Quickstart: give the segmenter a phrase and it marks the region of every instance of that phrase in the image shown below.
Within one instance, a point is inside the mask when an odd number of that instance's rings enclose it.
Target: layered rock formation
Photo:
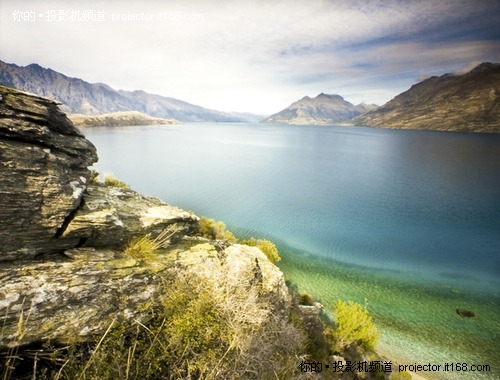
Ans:
[[[283,110],[263,120],[262,123],[283,124],[312,125],[320,125],[337,124],[345,121],[374,109],[377,106],[364,104],[355,105],[345,100],[340,95],[331,95],[323,93],[314,98],[306,96]]]
[[[155,198],[143,196],[127,188],[111,187],[96,183],[89,184],[89,166],[97,160],[95,148],[71,123],[53,101],[5,87],[0,87],[0,232],[0,355],[15,347],[45,342],[62,343],[93,339],[104,332],[112,320],[140,321],[154,308],[160,294],[166,292],[165,281],[183,272],[196,274],[200,281],[211,281],[214,286],[234,277],[249,287],[258,287],[258,293],[274,294],[273,298],[285,311],[290,298],[282,273],[256,248],[238,245],[221,244],[191,235],[197,228],[199,218],[191,213],[166,204]],[[135,255],[124,249],[133,239],[145,235],[153,238],[167,229],[169,238],[163,241],[157,254],[147,256]]]
[[[353,124],[371,127],[398,129],[413,129],[470,132],[500,132],[500,64],[484,63],[467,73],[462,75],[447,74],[439,77],[432,77],[414,85],[408,90],[402,93],[384,105],[353,120]]]
[[[57,238],[67,222],[67,218],[77,209],[80,204],[89,179],[90,172],[87,167],[98,160],[95,148],[71,123],[52,100],[45,99],[0,86],[0,176],[2,180],[0,184],[0,261],[24,258],[31,258],[39,254],[71,247],[61,243]]]

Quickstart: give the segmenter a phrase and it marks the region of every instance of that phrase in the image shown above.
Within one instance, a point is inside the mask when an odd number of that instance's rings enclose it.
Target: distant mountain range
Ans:
[[[355,105],[345,100],[339,95],[331,95],[322,93],[313,99],[307,96],[293,103],[283,110],[263,120],[262,123],[285,124],[310,125],[321,125],[336,124],[344,122],[369,111],[377,107],[376,105],[371,105],[363,104]]]
[[[18,88],[35,94],[54,99],[62,103],[62,109],[68,113],[94,115],[125,111],[137,111],[158,118],[174,119],[185,122],[243,122],[261,120],[261,116],[249,114],[234,114],[208,109],[173,98],[150,94],[143,91],[116,91],[106,84],[98,83],[89,83],[81,79],[68,77],[51,69],[44,68],[37,64],[31,64],[24,67],[0,61],[0,84]]]
[[[280,124],[311,124],[320,125],[343,124],[383,128],[487,132],[500,132],[500,63],[482,63],[470,72],[460,75],[448,74],[438,77],[434,76],[414,85],[382,106],[362,104],[354,105],[338,95],[319,94],[315,99],[306,96],[283,110],[262,120],[266,116],[247,113],[230,113],[208,109],[176,99],[147,93],[141,90],[133,91],[114,90],[110,86],[100,83],[88,83],[81,79],[68,77],[53,70],[34,64],[23,67],[0,61],[0,84],[22,89],[42,96],[52,98],[60,102],[64,111],[71,114],[96,115],[128,111],[137,111],[156,118],[173,119],[185,122],[262,122]],[[102,122],[102,118],[91,122]],[[141,119],[134,116],[134,121]],[[106,118],[106,122],[112,119]]]
[[[352,124],[380,128],[435,130],[474,132],[500,132],[500,63],[482,63],[470,72],[460,75],[448,74],[438,77],[434,76],[414,85],[408,90],[395,97],[384,105],[352,120]]]

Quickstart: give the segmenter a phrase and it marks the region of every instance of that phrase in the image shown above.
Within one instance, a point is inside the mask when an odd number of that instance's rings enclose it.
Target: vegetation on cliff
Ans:
[[[71,123],[52,101],[0,86],[0,147],[2,151],[0,193],[1,228],[0,265],[0,379],[234,379],[310,378],[311,373],[301,373],[300,364],[310,360],[327,362],[331,354],[342,354],[347,358],[360,357],[363,348],[373,348],[358,336],[348,341],[343,335],[328,334],[328,328],[339,331],[327,318],[321,318],[322,306],[309,297],[307,306],[299,303],[308,297],[296,295],[287,288],[282,272],[272,263],[280,259],[276,246],[267,240],[249,239],[240,244],[221,222],[199,218],[194,214],[166,204],[158,199],[140,195],[115,178],[109,177],[101,184],[88,168],[97,158],[95,149]]]
[[[159,278],[154,296],[147,298],[131,318],[117,314],[110,314],[106,321],[107,328],[103,334],[82,341],[77,334],[63,345],[48,341],[43,347],[25,346],[0,354],[3,358],[0,368],[3,379],[159,379],[255,379],[293,379],[310,378],[311,373],[302,373],[300,363],[316,361],[324,363],[330,362],[333,354],[339,360],[361,360],[375,345],[379,335],[365,308],[353,303],[339,302],[334,310],[335,324],[322,314],[322,307],[309,294],[296,292],[284,285],[281,273],[253,246],[242,250],[220,249],[220,245],[198,240],[199,232],[194,236],[176,244],[171,244],[172,228],[167,228],[155,238],[148,234],[132,240],[123,249],[124,254],[134,259],[138,264],[127,262],[127,266],[140,265],[145,271],[143,276],[154,275]],[[331,372],[317,373],[316,378],[331,378]],[[231,238],[235,236],[224,228],[216,231]],[[125,309],[129,307],[125,297],[117,307]],[[18,334],[23,334],[23,322],[21,313]],[[221,227],[222,224],[208,220],[207,225]],[[258,256],[244,258],[249,251]],[[381,376],[375,372],[367,377]],[[251,245],[259,240],[249,239]]]
[[[202,237],[214,240],[221,240],[230,243],[238,243],[252,247],[256,247],[263,252],[272,263],[275,263],[281,260],[278,250],[275,244],[268,240],[251,238],[239,241],[231,231],[227,230],[226,226],[223,222],[212,219],[203,216],[200,220],[199,228],[198,232]]]

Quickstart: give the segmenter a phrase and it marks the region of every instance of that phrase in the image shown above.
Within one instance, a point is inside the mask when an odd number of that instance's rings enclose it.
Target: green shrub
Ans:
[[[252,237],[252,238],[245,240],[241,241],[241,245],[242,244],[250,246],[254,246],[260,249],[267,257],[273,264],[281,260],[278,249],[274,243],[268,240],[258,240]]]
[[[340,300],[336,303],[334,312],[336,328],[335,335],[337,340],[337,344],[341,347],[345,347],[354,344],[362,348],[367,351],[373,350],[378,342],[380,335],[367,310],[360,305],[351,301],[345,302]]]
[[[198,232],[200,236],[213,240],[222,240],[226,241],[230,243],[236,243],[237,241],[236,237],[232,233],[226,229],[226,226],[223,222],[212,219],[205,217],[201,217],[199,224],[199,228]]]
[[[109,173],[107,173],[104,178],[104,185],[107,186],[111,187],[128,188],[129,186],[124,182],[116,178],[113,174]]]

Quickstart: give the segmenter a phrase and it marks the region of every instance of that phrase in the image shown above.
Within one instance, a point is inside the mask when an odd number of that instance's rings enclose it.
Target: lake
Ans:
[[[278,245],[283,260],[278,264],[288,280],[317,297],[329,309],[338,298],[351,299],[367,306],[382,330],[379,351],[406,364],[461,362],[469,364],[488,364],[499,374],[500,303],[500,135],[374,129],[336,126],[283,126],[260,124],[201,124],[85,129],[84,134],[97,146],[100,160],[96,167],[102,173],[111,172],[139,192],[158,197],[166,202],[224,222],[239,237],[269,238]],[[439,378],[491,378],[491,374],[438,372],[424,375]],[[478,316],[467,320],[457,315],[456,308],[472,309]]]

